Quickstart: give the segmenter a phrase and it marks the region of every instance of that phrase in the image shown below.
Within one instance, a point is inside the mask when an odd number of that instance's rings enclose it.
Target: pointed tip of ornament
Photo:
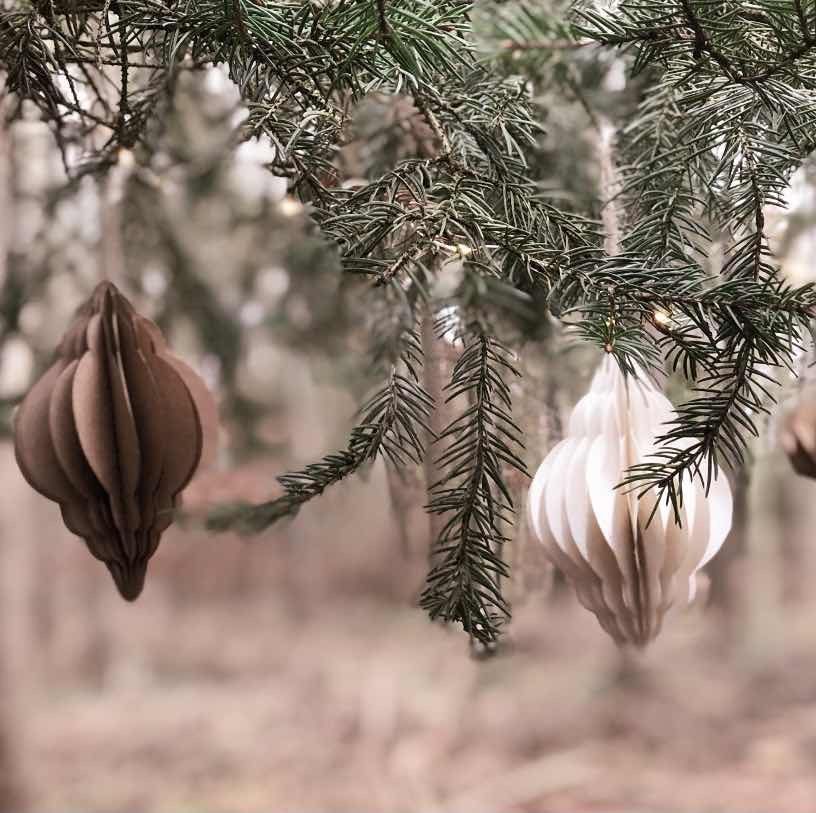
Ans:
[[[105,279],[98,283],[94,289],[93,294],[101,295],[107,292],[115,292],[118,290],[115,284],[111,280]]]
[[[143,591],[147,568],[147,561],[123,562],[105,562],[113,578],[120,595],[127,601],[131,602],[136,600]]]
[[[106,305],[109,306],[114,300],[116,296],[120,296],[117,286],[111,281],[106,279],[98,283],[93,292],[90,299],[93,303],[96,310],[102,310]]]

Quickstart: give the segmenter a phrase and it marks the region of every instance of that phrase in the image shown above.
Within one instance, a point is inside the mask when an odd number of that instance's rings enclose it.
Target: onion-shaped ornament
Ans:
[[[216,405],[199,375],[169,351],[157,325],[139,315],[112,283],[103,281],[80,309],[57,349],[55,361],[24,398],[15,418],[15,451],[19,467],[31,487],[59,504],[66,527],[85,541],[91,553],[108,567],[120,593],[127,601],[137,598],[143,588],[148,560],[155,553],[161,536],[171,523],[180,495],[204,457],[214,450],[217,427]]]
[[[797,401],[784,417],[780,429],[780,442],[794,469],[800,475],[816,479],[816,388],[810,387],[800,395]]]
[[[683,479],[680,524],[676,524],[671,507],[661,503],[650,521],[656,498],[617,488],[630,466],[647,461],[656,450],[656,440],[673,414],[672,404],[644,375],[626,377],[608,354],[594,377],[589,391],[576,405],[569,421],[566,437],[551,450],[536,473],[529,490],[529,521],[554,565],[563,571],[574,587],[581,603],[596,615],[603,629],[619,644],[645,645],[659,633],[666,610],[676,604],[685,605],[693,599],[696,589],[695,574],[721,548],[732,523],[732,496],[727,480],[722,475],[711,482],[708,495],[700,479]]]

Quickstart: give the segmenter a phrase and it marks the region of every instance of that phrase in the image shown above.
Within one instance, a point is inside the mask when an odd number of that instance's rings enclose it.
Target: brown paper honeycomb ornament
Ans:
[[[181,493],[203,459],[213,452],[218,423],[215,402],[198,374],[170,352],[157,325],[139,314],[111,282],[102,282],[80,309],[57,349],[55,361],[24,398],[15,418],[15,452],[19,467],[29,484],[44,496],[59,503],[66,527],[85,541],[91,553],[108,567],[121,595],[129,601],[138,597],[143,588],[148,561],[155,552],[163,532],[170,526]]]

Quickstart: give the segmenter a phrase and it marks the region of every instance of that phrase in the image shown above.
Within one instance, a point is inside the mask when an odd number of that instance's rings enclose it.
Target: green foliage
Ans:
[[[634,469],[627,481],[644,491],[653,488],[678,508],[683,473],[707,475],[722,462],[734,468],[742,462],[747,439],[757,434],[756,418],[773,402],[772,386],[780,368],[788,366],[816,305],[812,287],[793,288],[781,279],[769,251],[765,231],[765,206],[783,206],[790,176],[815,145],[816,111],[812,99],[816,15],[793,1],[755,4],[687,1],[660,3],[623,2],[616,14],[602,14],[586,6],[578,15],[580,33],[602,43],[626,47],[632,58],[632,70],[656,77],[619,137],[625,236],[621,256],[607,259],[595,272],[595,280],[613,293],[594,305],[595,331],[602,320],[613,323],[626,344],[614,343],[621,354],[654,360],[654,313],[665,314],[658,349],[692,382],[692,399],[680,406],[655,460]],[[713,278],[704,266],[715,234],[724,236],[724,262]]]
[[[444,524],[432,550],[432,566],[420,602],[432,618],[459,621],[471,638],[489,646],[497,641],[502,624],[510,615],[510,607],[502,595],[501,580],[511,575],[500,553],[506,540],[503,528],[511,521],[513,502],[505,481],[505,469],[526,470],[516,450],[521,429],[512,419],[510,389],[504,378],[508,373],[518,375],[511,362],[509,352],[476,320],[461,330],[444,318],[440,322],[441,333],[452,339],[457,336],[464,345],[446,388],[447,401],[464,400],[465,405],[436,441],[446,446],[436,462],[445,474],[441,481],[430,484],[430,513],[442,515]]]
[[[282,518],[296,514],[302,504],[319,495],[328,487],[355,472],[362,466],[381,455],[394,466],[420,463],[425,452],[421,434],[429,432],[428,418],[434,403],[420,382],[421,352],[419,341],[414,332],[406,332],[400,339],[403,345],[401,358],[390,366],[387,379],[383,386],[371,396],[361,410],[360,420],[353,429],[346,449],[329,455],[300,471],[285,474],[277,479],[284,493],[276,499],[257,505],[238,505],[216,510],[209,519],[209,527],[214,530],[233,528],[245,533],[256,533],[267,528]]]
[[[679,508],[681,478],[690,473],[706,478],[719,464],[739,465],[760,414],[770,406],[773,380],[789,363],[816,307],[814,288],[784,283],[768,248],[764,208],[783,204],[790,177],[813,148],[816,137],[816,11],[797,0],[625,0],[606,13],[593,2],[466,2],[462,0],[212,0],[16,3],[0,12],[0,69],[17,100],[28,99],[53,126],[70,176],[105,172],[124,145],[147,167],[154,158],[160,119],[182,73],[215,64],[225,66],[248,112],[242,137],[266,136],[277,149],[269,170],[284,177],[338,253],[347,284],[368,287],[384,307],[371,306],[372,355],[383,362],[383,384],[363,410],[346,449],[279,479],[284,495],[258,506],[238,506],[213,518],[213,528],[264,529],[380,455],[396,467],[416,464],[431,452],[421,443],[434,405],[421,377],[421,349],[413,332],[423,309],[440,310],[433,292],[448,259],[462,257],[467,280],[446,305],[465,325],[464,345],[446,393],[468,403],[438,439],[445,476],[430,486],[429,510],[445,520],[421,603],[433,617],[460,622],[473,638],[492,644],[510,611],[500,589],[507,570],[500,553],[513,510],[504,479],[508,469],[523,468],[516,452],[523,432],[512,422],[507,382],[511,355],[489,326],[510,320],[527,336],[543,303],[585,339],[613,353],[623,367],[671,365],[692,387],[654,460],[630,472],[627,485],[656,492]],[[607,201],[598,189],[597,133],[603,118],[615,126],[619,190],[614,205],[622,237],[618,251],[605,255],[597,218]],[[89,133],[104,133],[81,164],[71,163],[69,146],[79,144],[88,152]],[[548,143],[541,123],[548,117],[560,143]],[[608,80],[618,67],[629,77],[619,88]],[[721,268],[709,268],[716,247],[725,255]]]

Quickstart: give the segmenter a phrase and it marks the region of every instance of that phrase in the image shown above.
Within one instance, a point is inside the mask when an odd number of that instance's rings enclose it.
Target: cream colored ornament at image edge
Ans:
[[[710,485],[708,497],[699,479],[683,479],[681,523],[676,525],[671,507],[662,502],[649,525],[655,498],[615,488],[631,465],[647,461],[655,450],[655,438],[661,434],[674,413],[670,401],[644,376],[624,376],[611,355],[607,355],[594,376],[589,392],[574,406],[565,438],[550,451],[535,474],[529,491],[528,508],[530,524],[554,565],[563,571],[574,587],[581,603],[596,615],[603,629],[619,644],[645,645],[657,635],[669,607],[686,605],[695,597],[695,574],[717,553],[728,535],[732,519],[732,495],[726,476],[722,473]]]

